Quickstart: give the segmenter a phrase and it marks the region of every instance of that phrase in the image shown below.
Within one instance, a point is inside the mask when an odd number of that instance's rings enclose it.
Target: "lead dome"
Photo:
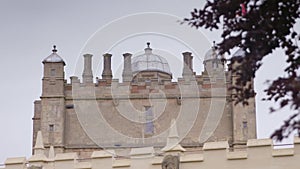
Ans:
[[[57,54],[57,50],[55,45],[54,44],[52,52],[54,53],[51,54],[42,61],[44,62],[55,63],[59,62],[63,62],[64,64],[64,60]]]
[[[211,46],[213,47],[207,51],[205,55],[204,60],[205,61],[216,59],[221,59],[222,57],[223,56],[219,55],[219,53],[215,46]]]
[[[147,46],[148,47],[144,49],[145,53],[137,56],[132,59],[132,65],[131,63],[133,75],[134,74],[136,74],[142,71],[158,71],[166,73],[170,75],[172,74],[168,63],[166,59],[161,56],[157,55],[152,53],[152,49],[150,48],[150,44],[148,41]]]

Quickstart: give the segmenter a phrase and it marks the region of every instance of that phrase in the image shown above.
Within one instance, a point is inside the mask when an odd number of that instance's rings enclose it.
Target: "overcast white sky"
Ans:
[[[67,65],[65,69],[67,79],[74,74],[78,56],[86,42],[97,30],[110,22],[123,16],[146,12],[160,12],[177,16],[181,18],[188,17],[191,10],[196,7],[202,7],[205,0],[191,0],[187,1],[171,0],[103,0],[99,1],[94,0],[88,1],[70,0],[64,1],[54,0],[50,1],[30,0],[23,1],[11,0],[0,0],[0,19],[1,23],[0,34],[0,52],[1,50],[0,75],[1,79],[0,96],[0,165],[7,157],[24,156],[30,157],[31,152],[33,105],[34,100],[38,99],[41,94],[42,62],[44,58],[51,54],[52,45],[56,44],[59,51],[59,55],[63,57]],[[281,74],[282,74],[284,59],[281,52],[276,52],[277,57],[269,57],[265,60],[267,64],[260,69],[255,80],[257,94],[257,112],[258,138],[268,138],[274,129],[281,125],[282,119],[288,117],[287,113],[278,113],[271,115],[268,112],[268,108],[271,104],[261,102],[262,92],[265,87],[262,83],[267,79],[272,79]],[[163,49],[166,45],[161,42],[155,42],[160,38],[154,37],[149,38],[155,48]],[[206,31],[204,32],[210,44],[214,40],[218,40],[216,33]],[[136,46],[130,50],[142,50],[145,46],[143,38],[139,38],[140,46]],[[197,74],[200,73],[202,65],[195,63]],[[100,77],[101,69],[94,75]],[[199,55],[203,55],[206,51],[203,50]],[[137,23],[137,26],[144,23]],[[201,59],[197,61],[201,64]],[[93,60],[97,61],[97,57]],[[79,76],[82,74],[75,74]]]

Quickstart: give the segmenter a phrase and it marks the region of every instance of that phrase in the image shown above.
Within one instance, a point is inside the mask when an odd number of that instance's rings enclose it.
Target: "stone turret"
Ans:
[[[40,122],[40,126],[33,131],[36,132],[40,129],[43,134],[43,138],[44,144],[46,149],[48,149],[50,145],[53,145],[57,152],[62,152],[64,144],[65,108],[65,79],[64,74],[65,76],[64,69],[65,63],[61,57],[57,53],[56,45],[54,46],[52,51],[53,53],[43,60],[44,68],[43,81],[42,86],[43,84],[43,89],[41,99],[40,107],[41,111]]]
[[[246,143],[248,139],[252,139],[256,138],[256,123],[255,104],[255,100],[254,98],[250,98],[249,100],[248,98],[248,105],[242,105],[242,103],[236,104],[234,102],[232,103],[233,123],[233,143],[235,147],[245,146]],[[244,57],[246,52],[242,49],[238,49],[233,55],[233,57]],[[239,77],[240,76],[236,74],[232,74],[232,84],[235,85],[236,81]],[[253,88],[254,84],[253,79],[252,81],[247,83],[247,85],[251,85]],[[233,67],[234,68],[239,65],[236,63],[232,65]],[[233,96],[236,93],[232,93],[232,98]]]
[[[53,53],[43,60],[44,67],[43,82],[43,90],[42,96],[47,96],[47,97],[51,96],[60,97],[64,95],[64,69],[65,63],[63,59],[57,54],[57,50],[55,44],[52,51]]]

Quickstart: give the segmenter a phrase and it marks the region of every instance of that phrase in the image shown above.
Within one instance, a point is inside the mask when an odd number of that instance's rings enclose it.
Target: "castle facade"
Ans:
[[[201,75],[197,75],[193,70],[193,57],[191,52],[182,53],[183,63],[182,77],[178,78],[176,83],[172,81],[172,73],[166,59],[162,56],[156,54],[148,42],[143,54],[135,56],[129,53],[123,53],[124,63],[122,77],[122,81],[113,78],[111,57],[117,57],[107,53],[103,55],[103,67],[102,76],[94,78],[92,67],[92,54],[84,54],[84,67],[81,78],[74,76],[70,78],[71,83],[67,83],[64,70],[65,62],[54,47],[51,54],[43,60],[44,69],[42,83],[42,93],[40,99],[34,102],[33,132],[33,148],[36,141],[38,131],[41,131],[46,153],[53,146],[55,153],[77,152],[80,157],[90,157],[92,152],[104,149],[115,149],[138,148],[150,146],[160,149],[171,143],[175,145],[180,144],[183,148],[190,149],[202,147],[205,142],[220,141],[227,141],[231,147],[245,146],[248,139],[256,139],[255,99],[250,99],[248,106],[236,105],[230,101],[234,93],[228,89],[234,82],[237,76],[225,70],[225,64],[214,46],[205,55],[203,63],[205,68]],[[173,132],[175,140],[172,136],[172,127],[176,124],[176,132]]]

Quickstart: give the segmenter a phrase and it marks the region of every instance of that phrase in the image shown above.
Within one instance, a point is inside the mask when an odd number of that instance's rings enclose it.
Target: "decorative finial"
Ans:
[[[150,42],[147,42],[147,48],[150,48]]]
[[[216,45],[215,41],[213,41],[212,52],[212,57],[215,59],[217,59],[217,55],[216,51],[217,47],[216,49]]]
[[[169,130],[169,134],[167,140],[167,145],[161,150],[167,152],[174,151],[172,152],[176,151],[180,151],[182,152],[186,151],[180,144],[180,142],[178,133],[177,129],[176,120],[174,119],[172,119],[171,124]]]
[[[53,45],[53,50],[51,51],[55,53],[56,51],[57,53],[56,45]]]

